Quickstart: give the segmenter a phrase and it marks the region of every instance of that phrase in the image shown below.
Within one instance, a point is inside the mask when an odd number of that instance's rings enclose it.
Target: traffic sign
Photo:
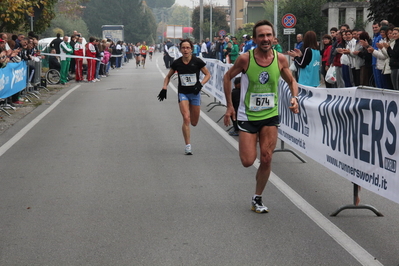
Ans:
[[[222,37],[226,35],[226,31],[225,30],[221,30],[217,33],[220,34],[218,35]]]
[[[282,19],[282,23],[283,27],[288,28],[292,28],[296,25],[296,21],[297,21],[295,16],[293,14],[287,13],[289,14],[285,14]]]
[[[285,28],[283,29],[283,33],[284,35],[288,35],[295,34],[296,33],[296,29],[294,28]]]

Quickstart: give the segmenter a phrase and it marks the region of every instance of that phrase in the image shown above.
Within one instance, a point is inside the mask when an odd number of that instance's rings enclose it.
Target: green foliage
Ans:
[[[172,6],[171,12],[168,16],[168,25],[182,25],[185,27],[191,26],[191,14],[192,12],[190,8],[186,6],[181,6],[177,5],[173,7]]]
[[[31,26],[31,17],[34,17],[34,32],[39,33],[43,32],[49,25],[51,20],[54,18],[54,6],[57,0],[21,0],[17,1],[13,0],[2,0],[0,3],[0,31],[14,32],[15,31],[29,30]]]
[[[240,41],[240,37],[241,39],[243,35],[248,35],[252,36],[253,31],[254,23],[247,23],[246,25],[245,23],[241,29],[240,27],[236,33],[236,36],[239,41]]]
[[[57,33],[61,33],[61,36],[67,35],[71,35],[73,32],[75,30],[81,33],[83,37],[85,37],[87,40],[89,36],[90,38],[88,28],[85,22],[80,18],[76,18],[74,19],[69,17],[65,15],[59,14],[55,19],[51,21],[50,27],[46,29],[47,30],[42,33],[42,38],[51,37],[55,37]]]
[[[89,28],[90,33],[95,36],[102,36],[101,29],[101,25],[124,25],[125,35],[125,42],[149,41],[155,39],[156,35],[156,24],[154,16],[150,8],[144,4],[144,2],[140,0],[91,0],[87,5],[83,17]]]
[[[210,36],[210,6],[203,6],[203,13],[204,21],[200,22],[200,8],[196,7],[192,15],[192,26],[194,29],[193,34],[195,39],[199,40],[200,36],[200,26],[203,30],[203,37],[204,39]],[[221,30],[229,31],[229,27],[226,20],[226,15],[222,8],[214,7],[212,9],[212,30],[213,36],[217,35],[218,31]]]
[[[175,0],[146,0],[146,4],[151,8],[168,8],[175,4]]]
[[[396,26],[398,26],[399,24],[399,2],[396,0],[371,0],[369,1],[370,5],[369,9],[370,13],[368,16],[368,20],[371,21],[377,21],[379,22],[384,19],[388,20],[391,23]]]
[[[284,3],[283,1],[279,2],[279,6],[278,17],[281,18],[277,20],[279,24],[278,27],[278,34],[280,42],[283,48],[283,51],[288,49],[287,45],[288,41],[288,35],[283,35],[283,28],[281,24],[281,19],[285,14],[290,13],[296,16],[297,22],[295,28],[297,34],[304,34],[308,31],[312,31],[316,32],[317,36],[321,38],[321,36],[327,33],[328,23],[327,17],[321,16],[321,6],[327,2],[326,0],[288,0]],[[291,41],[291,49],[296,40],[295,35],[291,35],[290,39]]]

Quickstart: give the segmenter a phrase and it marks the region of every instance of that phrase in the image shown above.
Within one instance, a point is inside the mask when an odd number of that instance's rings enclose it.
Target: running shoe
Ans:
[[[187,146],[186,144],[185,151],[185,155],[192,155],[191,145],[189,143]]]
[[[267,213],[269,212],[268,208],[264,205],[262,201],[262,197],[261,196],[257,196],[253,198],[252,199],[252,205],[251,210],[257,213]]]

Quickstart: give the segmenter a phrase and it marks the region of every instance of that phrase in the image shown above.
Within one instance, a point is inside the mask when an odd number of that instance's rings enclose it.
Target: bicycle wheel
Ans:
[[[46,74],[46,79],[49,84],[58,84],[60,81],[60,75],[59,71],[58,71],[55,69],[50,69]]]

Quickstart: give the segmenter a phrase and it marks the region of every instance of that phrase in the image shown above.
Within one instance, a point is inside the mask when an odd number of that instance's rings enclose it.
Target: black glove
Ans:
[[[161,90],[158,96],[157,96],[159,101],[164,101],[162,100],[167,99],[167,90],[161,89]]]
[[[198,81],[195,86],[195,90],[194,90],[193,94],[198,95],[201,90],[203,86],[201,83],[201,82]]]

